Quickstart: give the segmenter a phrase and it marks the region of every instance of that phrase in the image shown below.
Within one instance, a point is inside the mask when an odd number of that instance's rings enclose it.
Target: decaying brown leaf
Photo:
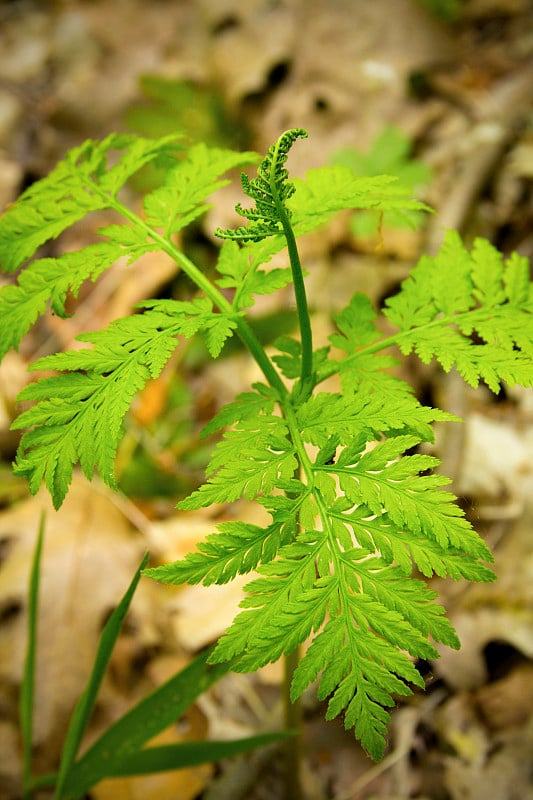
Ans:
[[[0,515],[0,534],[6,554],[0,573],[0,606],[3,623],[0,629],[0,695],[10,700],[4,714],[16,725],[17,717],[16,699],[19,691],[26,643],[26,614],[28,578],[41,512],[46,513],[45,538],[42,563],[38,626],[34,740],[39,767],[52,769],[60,751],[70,713],[89,675],[102,627],[128,585],[142,556],[143,543],[106,494],[97,491],[80,479],[75,479],[70,493],[60,511],[54,512],[48,497],[44,492]]]

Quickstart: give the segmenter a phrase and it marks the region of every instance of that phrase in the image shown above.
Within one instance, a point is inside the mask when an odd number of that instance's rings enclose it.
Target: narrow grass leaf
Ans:
[[[27,631],[27,643],[21,689],[19,712],[22,737],[23,761],[23,796],[27,799],[30,795],[29,786],[31,779],[31,768],[33,725],[34,692],[37,632],[38,604],[41,559],[45,525],[45,516],[43,512],[40,521],[37,540],[30,574]]]
[[[209,741],[189,742],[148,748],[132,753],[127,756],[114,767],[110,777],[143,775],[186,768],[206,763],[214,763],[223,759],[230,758],[283,740],[294,734],[290,732],[281,731],[274,733],[263,734],[231,741]]]
[[[147,696],[114,723],[72,767],[65,783],[65,798],[82,796],[93,786],[105,777],[119,773],[115,771],[126,758],[133,754],[139,755],[139,750],[153,737],[180,718],[190,705],[205,691],[231,669],[231,664],[227,663],[216,667],[206,665],[210,651],[199,655],[194,661]]]
[[[80,697],[73,712],[65,741],[57,781],[54,800],[71,797],[76,794],[67,790],[66,783],[83,735],[89,721],[104,674],[109,662],[113,649],[140,578],[141,572],[148,560],[148,553],[143,559],[122,599],[109,618],[102,632],[92,672],[87,685],[83,693]]]

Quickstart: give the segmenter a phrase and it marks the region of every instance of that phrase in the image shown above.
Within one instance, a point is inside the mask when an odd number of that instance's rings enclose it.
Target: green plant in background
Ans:
[[[28,612],[28,640],[20,703],[20,715],[23,749],[23,798],[27,800],[44,787],[54,787],[54,800],[67,800],[84,796],[96,784],[105,778],[135,776],[186,768],[235,756],[279,741],[287,737],[287,733],[267,733],[232,741],[194,741],[158,746],[144,746],[157,734],[177,721],[199,696],[229,671],[230,665],[209,666],[207,662],[208,652],[202,654],[186,667],[144,698],[110,726],[82,755],[78,755],[81,742],[90,720],[104,674],[148,557],[144,557],[128,588],[103,629],[89,680],[74,709],[66,735],[58,772],[41,776],[32,776],[32,743],[39,584],[44,528],[42,518],[30,576]]]
[[[209,145],[239,147],[245,145],[248,137],[242,124],[230,115],[220,93],[207,86],[198,85],[188,81],[167,78],[155,75],[145,75],[140,78],[139,87],[145,99],[130,106],[125,115],[125,121],[131,130],[143,135],[155,138],[167,135],[175,131],[182,131],[191,142],[204,142]]]
[[[481,379],[495,392],[502,381],[530,386],[533,381],[533,299],[527,260],[515,254],[506,260],[486,240],[478,239],[470,252],[452,231],[435,259],[424,255],[383,312],[395,332],[383,337],[369,299],[358,292],[335,318],[329,344],[315,348],[297,242],[300,236],[325,224],[338,210],[360,208],[384,211],[423,209],[391,176],[357,177],[349,166],[337,165],[311,170],[304,179],[289,179],[285,164],[290,147],[307,133],[298,128],[283,134],[259,165],[256,179],[242,178],[244,192],[253,204],[236,208],[248,222],[235,230],[217,231],[223,241],[214,282],[176,246],[174,235],[205,212],[206,202],[228,169],[260,160],[257,155],[195,145],[170,165],[176,146],[171,136],[158,140],[119,136],[88,142],[68,154],[50,175],[29,188],[0,220],[0,261],[7,272],[24,266],[17,283],[0,291],[0,338],[3,353],[15,346],[48,304],[63,316],[65,297],[122,256],[130,261],[150,250],[164,250],[200,290],[192,300],[146,300],[135,315],[113,322],[107,329],[78,337],[90,347],[40,358],[32,368],[58,372],[24,388],[19,400],[33,403],[13,424],[24,430],[15,467],[35,493],[44,481],[58,508],[66,495],[76,463],[90,480],[96,469],[109,486],[115,487],[113,467],[123,419],[134,394],[162,371],[179,338],[201,333],[214,359],[231,336],[238,335],[261,370],[264,378],[219,412],[205,428],[206,437],[224,431],[211,456],[206,482],[178,505],[187,511],[244,497],[262,504],[272,519],[265,527],[230,518],[182,561],[145,570],[145,574],[168,583],[226,583],[236,575],[256,571],[235,621],[210,654],[209,661],[245,673],[285,655],[289,727],[298,717],[298,697],[317,679],[319,698],[328,700],[327,719],[341,715],[372,757],[380,758],[385,748],[389,707],[424,683],[413,660],[438,658],[432,640],[459,648],[458,639],[432,589],[412,573],[481,581],[493,580],[490,551],[471,527],[451,493],[442,488],[450,481],[432,471],[439,459],[416,451],[419,445],[433,440],[433,422],[456,420],[450,414],[420,404],[407,384],[391,375],[392,347],[457,370],[474,387]],[[261,346],[246,317],[256,295],[272,292],[293,283],[300,337],[282,336],[273,357]],[[90,211],[112,208],[124,222],[100,229],[100,242],[55,258],[32,258],[39,247]],[[121,202],[120,189],[128,178],[149,161],[163,158],[168,166],[164,183],[145,196],[142,218]],[[290,755],[287,796],[297,797],[296,746]],[[288,267],[268,267],[271,256],[287,247]],[[339,390],[325,391],[323,381],[336,375]],[[310,647],[300,658],[299,645],[310,640]]]
[[[193,393],[185,378],[179,372],[172,372],[163,384],[164,389],[158,407],[147,415],[143,410],[142,400],[137,413],[129,415],[125,425],[126,432],[117,455],[115,470],[120,491],[130,497],[140,498],[175,497],[189,492],[196,486],[200,476],[204,473],[210,450],[208,443],[198,442]]]
[[[422,5],[427,8],[437,17],[447,22],[452,22],[457,19],[460,15],[464,1],[458,0],[418,0]]]
[[[124,122],[129,129],[137,134],[153,138],[163,137],[179,131],[187,143],[202,142],[210,146],[228,147],[236,149],[244,149],[248,143],[249,135],[243,122],[233,116],[228,110],[220,92],[209,86],[198,84],[191,81],[168,78],[156,75],[143,75],[139,81],[139,88],[143,98],[131,105],[124,115]],[[147,164],[143,170],[135,175],[134,184],[137,189],[146,192],[156,187],[164,178],[164,168],[157,168],[153,162]]]
[[[431,180],[431,169],[423,162],[410,157],[411,142],[408,136],[395,126],[385,126],[366,153],[351,147],[342,148],[336,151],[333,157],[333,163],[348,166],[359,176],[376,176],[385,174],[397,177],[401,184],[411,189],[414,194]],[[357,237],[364,238],[374,236],[380,228],[418,228],[424,224],[425,216],[421,210],[394,209],[381,214],[376,211],[363,211],[352,216],[350,226],[352,231]]]

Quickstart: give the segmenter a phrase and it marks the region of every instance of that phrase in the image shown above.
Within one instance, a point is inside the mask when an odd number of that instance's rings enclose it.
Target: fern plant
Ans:
[[[237,229],[216,231],[223,241],[214,282],[178,248],[174,235],[206,210],[208,199],[229,169],[259,162],[258,155],[196,145],[183,152],[173,136],[157,140],[113,135],[101,142],[90,141],[68,154],[50,175],[29,188],[0,220],[0,259],[5,272],[23,268],[17,282],[0,291],[0,340],[3,353],[15,346],[48,304],[58,315],[65,315],[65,298],[121,257],[129,261],[157,248],[169,254],[199,289],[192,301],[151,300],[141,303],[135,315],[114,321],[107,329],[78,337],[90,347],[40,358],[31,368],[57,373],[30,384],[19,397],[32,403],[13,424],[24,431],[14,470],[27,477],[33,493],[45,482],[57,507],[61,506],[77,463],[89,480],[96,469],[108,486],[115,487],[113,464],[124,417],[135,393],[160,373],[180,338],[202,334],[214,359],[229,336],[239,336],[265,377],[223,408],[205,428],[206,437],[223,431],[213,451],[206,482],[178,505],[186,511],[245,498],[259,502],[272,518],[265,527],[238,520],[226,521],[183,560],[145,570],[146,575],[167,583],[225,583],[239,574],[254,572],[238,615],[210,657],[245,673],[310,645],[301,659],[292,658],[290,696],[295,703],[309,684],[318,681],[318,698],[328,699],[327,719],[341,715],[374,760],[383,756],[390,708],[423,682],[415,660],[437,658],[436,642],[459,648],[458,638],[423,576],[492,581],[491,552],[470,525],[446,486],[448,479],[434,472],[439,459],[418,451],[421,444],[433,441],[433,423],[456,420],[449,413],[420,404],[410,387],[390,373],[392,347],[457,370],[472,387],[482,380],[495,392],[502,381],[530,386],[533,381],[533,296],[526,259],[514,254],[506,260],[485,240],[477,240],[470,252],[452,231],[435,259],[424,256],[383,311],[394,333],[381,335],[370,300],[358,292],[335,318],[329,345],[315,349],[297,237],[322,225],[341,209],[423,209],[392,177],[356,177],[348,166],[328,166],[310,171],[304,179],[289,179],[285,164],[291,145],[308,134],[295,128],[283,134],[259,164],[256,178],[242,177],[243,190],[251,203],[236,207],[247,223]],[[246,318],[257,294],[268,294],[292,282],[299,320],[299,337],[282,337],[272,358],[261,346]],[[37,249],[91,211],[107,208],[119,213],[123,222],[99,230],[100,242],[55,258],[34,258]],[[125,205],[119,192],[129,177],[147,163],[165,164],[165,182],[145,197],[142,217]],[[287,248],[287,267],[270,268],[271,257]],[[339,390],[326,392],[323,381],[337,375]]]

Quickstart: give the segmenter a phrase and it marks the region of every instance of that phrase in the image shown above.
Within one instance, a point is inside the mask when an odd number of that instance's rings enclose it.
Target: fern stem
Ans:
[[[302,269],[294,233],[285,210],[281,205],[280,215],[288,250],[293,280],[294,291],[299,321],[302,351],[301,376],[302,389],[304,393],[310,394],[314,384],[313,376],[312,357],[313,347],[311,326]]]
[[[466,318],[471,322],[475,313],[469,309],[468,311],[448,316],[448,317],[441,316],[427,323],[405,330],[398,332],[359,349],[350,355],[345,356],[342,360],[343,368],[347,365],[365,355],[372,355],[376,353],[392,347],[400,347],[402,340],[408,339],[413,336],[414,331],[419,332],[435,328],[442,328],[446,326],[456,325],[462,318]],[[316,384],[323,382],[339,371],[339,361],[333,361],[326,364],[320,371],[320,375],[316,379]],[[414,346],[410,349],[416,351]],[[405,350],[402,355],[406,355]]]
[[[288,394],[287,389],[263,347],[246,321],[241,317],[236,316],[235,320],[237,325],[237,331],[242,341],[260,368],[269,383],[278,393],[280,399],[286,398]],[[184,253],[162,237],[161,246],[180,266],[183,270],[209,298],[220,311],[232,314],[234,309],[224,296]]]
[[[287,731],[292,731],[296,734],[289,738],[284,745],[284,800],[301,800],[302,796],[301,775],[302,742],[302,711],[301,698],[291,701],[290,689],[295,671],[299,663],[300,657],[300,647],[298,647],[289,654],[284,657],[284,726]]]
[[[313,349],[312,332],[302,267],[293,229],[286,209],[279,194],[276,182],[276,175],[273,168],[269,181],[272,194],[275,200],[277,213],[282,226],[287,245],[292,275],[295,298],[299,322],[302,352],[301,373],[300,377],[301,383],[301,399],[305,400],[311,393],[314,387],[313,364]],[[276,165],[276,158],[271,161]]]
[[[156,231],[137,215],[115,198],[108,197],[110,206],[137,227],[141,227],[155,243],[175,261],[185,273],[196,285],[213,303],[220,311],[229,314],[234,314],[233,307],[225,297],[193,262],[178,248],[169,240]],[[260,368],[268,382],[278,393],[280,399],[287,398],[288,392],[286,387],[263,347],[246,321],[241,316],[235,316],[238,334]]]

